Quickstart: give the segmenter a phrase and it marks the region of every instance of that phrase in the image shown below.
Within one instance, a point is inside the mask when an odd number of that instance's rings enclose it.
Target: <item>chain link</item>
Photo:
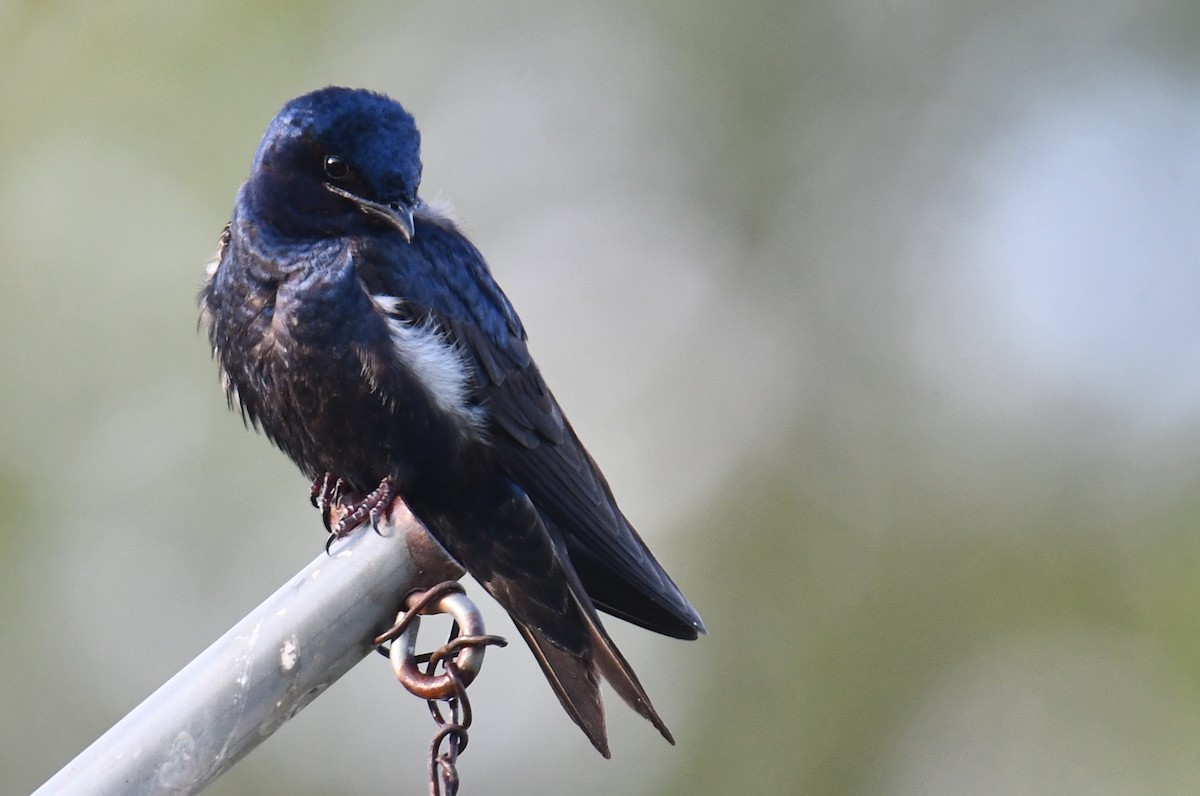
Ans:
[[[395,626],[375,639],[376,646],[392,641],[387,652],[398,680],[410,692],[426,700],[432,717],[438,726],[429,747],[428,762],[429,793],[433,796],[456,796],[459,785],[457,758],[466,749],[472,714],[466,688],[478,673],[486,646],[507,646],[504,637],[484,634],[482,618],[457,581],[446,581],[426,591],[409,593],[405,601],[406,609],[398,615]],[[414,654],[420,614],[447,613],[454,619],[447,643],[428,654]],[[427,664],[423,673],[418,667],[421,663]],[[446,702],[445,713],[438,702]],[[443,673],[436,673],[440,663]]]

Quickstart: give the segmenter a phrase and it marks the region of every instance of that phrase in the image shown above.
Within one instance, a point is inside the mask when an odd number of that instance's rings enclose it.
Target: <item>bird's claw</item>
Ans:
[[[389,477],[382,480],[376,489],[360,500],[349,503],[339,503],[339,507],[346,512],[330,527],[331,539],[343,538],[365,521],[369,521],[373,529],[378,532],[380,519],[390,516],[391,505],[397,494],[393,479]],[[339,493],[339,498],[345,496]]]
[[[345,493],[345,485],[343,480],[334,476],[330,473],[326,473],[314,480],[310,492],[310,498],[313,506],[321,511],[322,519],[326,530],[332,532],[332,517],[335,506],[339,505],[341,500]]]

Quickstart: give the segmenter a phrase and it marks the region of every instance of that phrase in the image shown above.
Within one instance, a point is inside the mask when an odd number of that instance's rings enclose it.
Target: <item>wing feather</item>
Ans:
[[[694,638],[704,629],[700,618],[621,513],[604,478],[567,421],[529,353],[522,324],[474,246],[449,221],[423,219],[419,214],[412,244],[379,242],[389,250],[359,259],[363,262],[389,264],[359,275],[370,292],[401,297],[408,312],[433,320],[462,349],[475,375],[475,399],[484,409],[498,463],[563,533],[586,590],[600,608],[647,628],[682,638]]]

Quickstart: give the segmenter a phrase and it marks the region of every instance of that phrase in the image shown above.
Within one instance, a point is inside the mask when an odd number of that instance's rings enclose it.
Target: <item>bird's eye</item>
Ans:
[[[325,157],[323,166],[325,174],[332,179],[342,179],[349,175],[350,170],[343,158],[335,155],[330,155]]]

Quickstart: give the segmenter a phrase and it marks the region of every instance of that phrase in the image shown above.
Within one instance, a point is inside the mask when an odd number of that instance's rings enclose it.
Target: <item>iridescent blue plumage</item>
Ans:
[[[352,502],[380,488],[385,498],[395,492],[453,556],[509,611],[568,712],[602,753],[608,754],[597,679],[606,678],[623,698],[671,739],[635,676],[599,622],[596,607],[660,633],[694,639],[704,629],[699,617],[621,513],[601,473],[575,435],[530,357],[522,324],[477,251],[451,221],[419,200],[419,136],[411,117],[395,102],[377,93],[330,87],[291,101],[272,122],[255,156],[251,177],[241,189],[217,265],[201,294],[202,309],[232,402],[310,477],[342,479],[344,500]]]

